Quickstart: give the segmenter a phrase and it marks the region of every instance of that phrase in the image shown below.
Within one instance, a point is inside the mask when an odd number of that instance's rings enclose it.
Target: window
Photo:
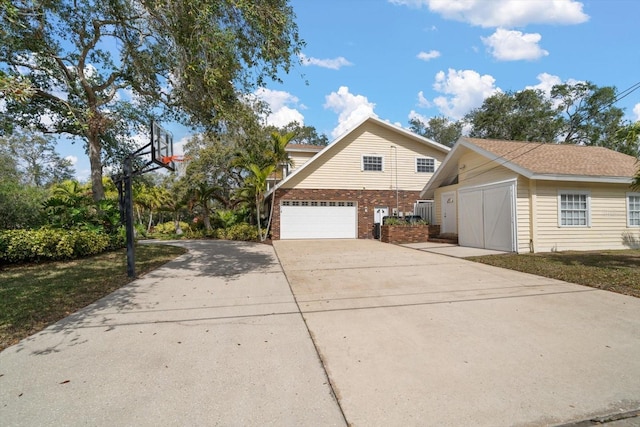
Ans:
[[[627,193],[627,225],[630,227],[640,227],[640,193]]]
[[[435,162],[433,158],[416,158],[416,172],[421,173],[433,173],[435,170]]]
[[[563,191],[559,193],[558,202],[558,222],[560,227],[586,227],[590,226],[590,196],[588,192],[572,191]]]
[[[364,155],[362,157],[362,171],[383,171],[383,160],[382,156]]]

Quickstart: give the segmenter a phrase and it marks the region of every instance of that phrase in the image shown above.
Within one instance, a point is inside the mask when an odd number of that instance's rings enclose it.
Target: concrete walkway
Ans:
[[[551,426],[640,409],[640,299],[476,263],[453,257],[366,240],[275,241],[274,246],[316,344],[348,422],[355,426]]]
[[[135,281],[107,297],[39,333],[0,353],[0,422],[1,426],[264,426],[344,425],[345,421],[328,384],[327,378],[272,247],[266,245],[215,241],[177,243],[188,248],[190,252]]]
[[[421,243],[412,243],[399,245],[408,248],[415,249],[427,252],[462,258],[477,256],[494,255],[507,253],[500,251],[485,249],[460,246],[456,244],[452,244],[431,242],[423,242]]]

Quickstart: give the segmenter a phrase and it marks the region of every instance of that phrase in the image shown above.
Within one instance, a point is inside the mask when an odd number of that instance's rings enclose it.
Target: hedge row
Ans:
[[[61,260],[78,258],[97,254],[109,250],[123,247],[125,243],[124,234],[111,235],[97,231],[89,231],[54,229],[43,228],[38,230],[0,230],[0,263],[15,263],[52,260]]]

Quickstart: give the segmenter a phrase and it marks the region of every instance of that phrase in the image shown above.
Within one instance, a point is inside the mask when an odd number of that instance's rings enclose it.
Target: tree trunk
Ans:
[[[91,181],[93,198],[96,202],[104,199],[105,196],[102,178],[101,144],[97,135],[93,134],[94,135],[88,135],[88,144],[91,173]]]
[[[259,205],[261,200],[257,195],[256,200],[256,216],[260,242],[261,241],[262,243],[264,240],[262,233],[260,217],[260,210]]]
[[[207,201],[203,201],[203,221],[205,228],[208,232],[212,230],[212,228],[210,220],[210,212]]]
[[[273,214],[275,197],[275,190],[272,194],[271,199],[271,203],[269,216],[267,224],[265,231],[265,239],[266,239],[269,233],[269,231]]]

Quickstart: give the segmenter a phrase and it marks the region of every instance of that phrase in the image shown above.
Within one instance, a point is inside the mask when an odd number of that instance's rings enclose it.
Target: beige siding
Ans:
[[[398,190],[420,191],[433,174],[416,172],[416,157],[430,157],[435,159],[436,169],[447,154],[446,153],[374,123],[366,122],[364,124],[331,147],[319,158],[284,184],[282,188],[321,189],[356,189],[379,190],[395,190],[397,185]],[[383,157],[383,172],[362,171],[362,155],[374,155]]]
[[[487,184],[514,179],[519,175],[514,172],[472,151],[468,151],[460,157],[458,164],[459,174],[459,183],[461,187],[473,186]]]
[[[526,178],[519,175],[517,183],[516,214],[517,228],[517,236],[516,251],[519,253],[526,253],[531,252],[530,240],[531,238],[531,221],[530,190],[531,192],[530,181]]]
[[[457,191],[459,187],[458,183],[453,185],[437,188],[434,192],[435,211],[434,212],[434,224],[442,225],[442,217],[441,200],[442,193],[453,192],[456,194],[456,200],[457,198]],[[456,211],[456,216],[457,218],[458,213]],[[456,210],[458,205],[456,202]]]
[[[629,248],[624,243],[625,236],[631,235],[640,238],[640,231],[636,228],[627,228],[626,194],[629,190],[627,185],[575,183],[565,183],[537,181],[537,235],[535,239],[536,252],[576,250],[622,249]],[[589,191],[591,198],[591,227],[559,227],[558,222],[558,190],[566,190]]]
[[[290,171],[293,171],[299,168],[309,160],[318,153],[308,152],[289,152],[289,157],[292,161],[292,166],[290,167]]]

